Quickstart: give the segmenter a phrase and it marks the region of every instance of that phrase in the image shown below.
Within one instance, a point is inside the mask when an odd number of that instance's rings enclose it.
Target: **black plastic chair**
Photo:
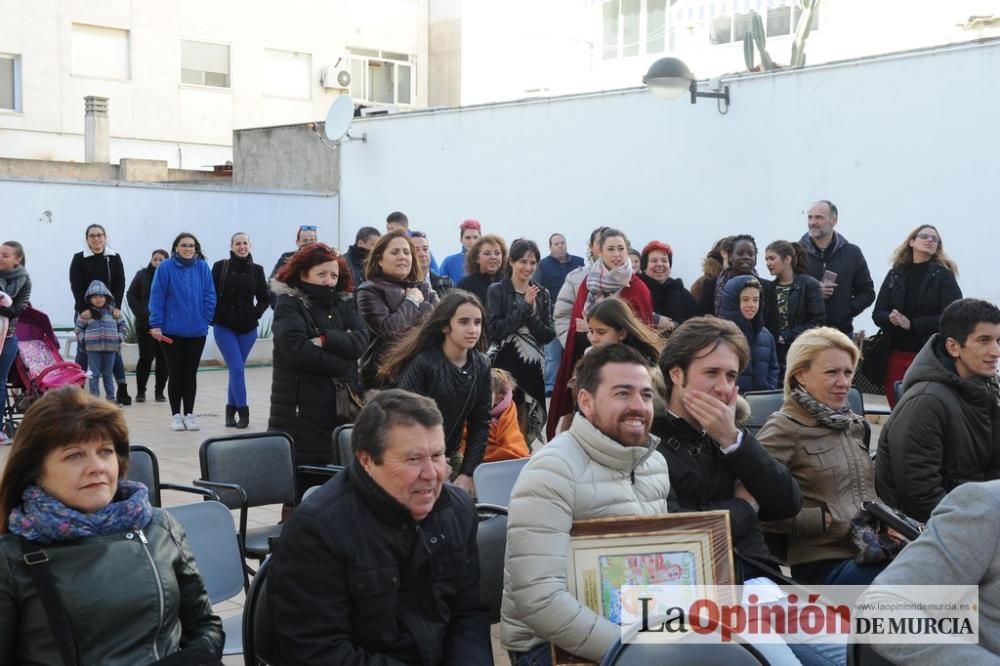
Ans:
[[[745,427],[754,437],[773,413],[779,411],[784,401],[784,392],[780,389],[762,391],[753,391],[742,395],[750,406],[751,412],[750,417]]]
[[[247,520],[249,508],[278,504],[294,505],[298,496],[293,444],[289,435],[279,432],[266,432],[235,435],[208,439],[201,444],[199,458],[202,478],[194,481],[195,486],[213,489],[219,496],[220,501],[231,509],[240,509],[239,528],[240,541],[246,556],[262,561],[270,552],[269,539],[280,536],[281,523],[248,529]]]
[[[248,589],[248,582],[244,565],[244,556],[241,550],[230,510],[216,500],[172,507],[167,510],[184,528],[189,546],[194,556],[211,602],[215,604],[234,598],[241,592]],[[242,617],[238,615],[224,620],[225,644],[223,650],[223,655],[237,655],[243,652],[241,625]]]
[[[126,479],[142,483],[147,487],[150,504],[156,507],[162,507],[161,490],[172,490],[191,493],[200,495],[206,499],[218,500],[216,493],[208,489],[185,485],[161,482],[160,477],[158,460],[154,452],[146,446],[138,445],[130,445],[129,465]]]
[[[760,666],[770,664],[757,649],[746,643],[701,644],[678,641],[671,643],[631,643],[623,644],[619,638],[602,660],[600,666],[648,666],[656,664],[696,664],[700,666]]]
[[[277,663],[277,655],[276,640],[268,595],[268,578],[270,563],[270,557],[262,563],[247,592],[242,619],[243,623],[242,629],[244,662],[247,666],[269,666]]]
[[[893,662],[875,653],[871,645],[867,644],[849,643],[847,647],[847,666],[891,666]]]
[[[503,588],[504,566],[507,525],[507,507],[488,504],[476,504],[479,517],[477,536],[477,541],[480,571],[480,589],[482,601],[489,607],[491,625],[499,622]]]
[[[344,467],[348,466],[354,457],[351,440],[353,429],[353,424],[344,424],[337,427],[334,431],[332,437],[332,451],[334,464]]]

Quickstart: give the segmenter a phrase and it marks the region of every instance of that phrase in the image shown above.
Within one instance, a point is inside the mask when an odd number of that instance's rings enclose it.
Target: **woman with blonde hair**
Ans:
[[[883,381],[885,393],[891,408],[896,404],[894,384],[901,380],[917,354],[931,336],[938,331],[940,315],[949,304],[964,297],[957,282],[958,266],[945,252],[940,234],[933,225],[921,225],[912,230],[892,255],[892,267],[884,280],[875,303],[872,318],[888,338],[883,355],[866,364],[866,375],[873,375],[870,379]]]
[[[862,416],[851,411],[848,401],[852,378],[861,352],[845,334],[831,327],[817,327],[801,333],[788,349],[783,406],[769,418],[757,435],[758,440],[776,461],[787,467],[798,483],[803,497],[803,507],[794,518],[768,524],[767,530],[789,534],[788,563],[796,580],[809,584],[843,584],[868,585],[887,563],[856,563],[851,521],[861,508],[864,501],[876,498],[874,468],[865,443],[867,426]]]
[[[0,483],[0,633],[0,664],[149,664],[172,655],[177,663],[218,663],[223,644],[222,622],[212,611],[210,600],[182,528],[168,512],[150,505],[146,486],[125,479],[129,458],[129,435],[125,418],[118,407],[72,386],[49,391],[28,409],[11,450]]]

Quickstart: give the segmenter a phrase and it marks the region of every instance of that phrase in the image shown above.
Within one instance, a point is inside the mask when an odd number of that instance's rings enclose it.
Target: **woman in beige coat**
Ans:
[[[851,520],[861,508],[863,502],[876,497],[873,466],[864,442],[866,426],[862,417],[852,412],[848,405],[848,391],[861,352],[845,334],[831,327],[819,327],[802,333],[789,348],[784,388],[785,398],[781,409],[770,417],[758,434],[758,440],[776,460],[787,467],[798,482],[803,496],[803,508],[793,519],[769,524],[770,531],[787,532],[789,542],[788,561],[795,579],[808,584],[842,584],[867,585],[884,568],[885,564],[857,564],[851,533]]]

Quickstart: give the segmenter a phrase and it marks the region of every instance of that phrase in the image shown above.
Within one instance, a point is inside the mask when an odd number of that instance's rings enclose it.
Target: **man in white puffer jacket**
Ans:
[[[535,454],[520,474],[513,490],[509,511],[501,622],[501,640],[511,657],[512,666],[547,662],[549,641],[575,655],[599,662],[621,633],[619,627],[593,612],[567,592],[566,578],[570,528],[575,520],[668,513],[669,476],[666,461],[657,450],[658,438],[650,434],[653,411],[653,388],[645,359],[632,348],[620,343],[596,347],[582,358],[576,372],[579,410],[570,427]]]

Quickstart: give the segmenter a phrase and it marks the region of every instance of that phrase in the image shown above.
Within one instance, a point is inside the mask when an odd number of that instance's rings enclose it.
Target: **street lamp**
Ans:
[[[709,92],[699,91],[695,77],[687,66],[682,60],[672,57],[664,57],[653,63],[642,80],[652,93],[661,99],[674,99],[688,92],[690,93],[691,103],[695,104],[698,97],[719,99],[720,112],[726,113],[730,102],[728,85],[722,85],[721,91]]]

